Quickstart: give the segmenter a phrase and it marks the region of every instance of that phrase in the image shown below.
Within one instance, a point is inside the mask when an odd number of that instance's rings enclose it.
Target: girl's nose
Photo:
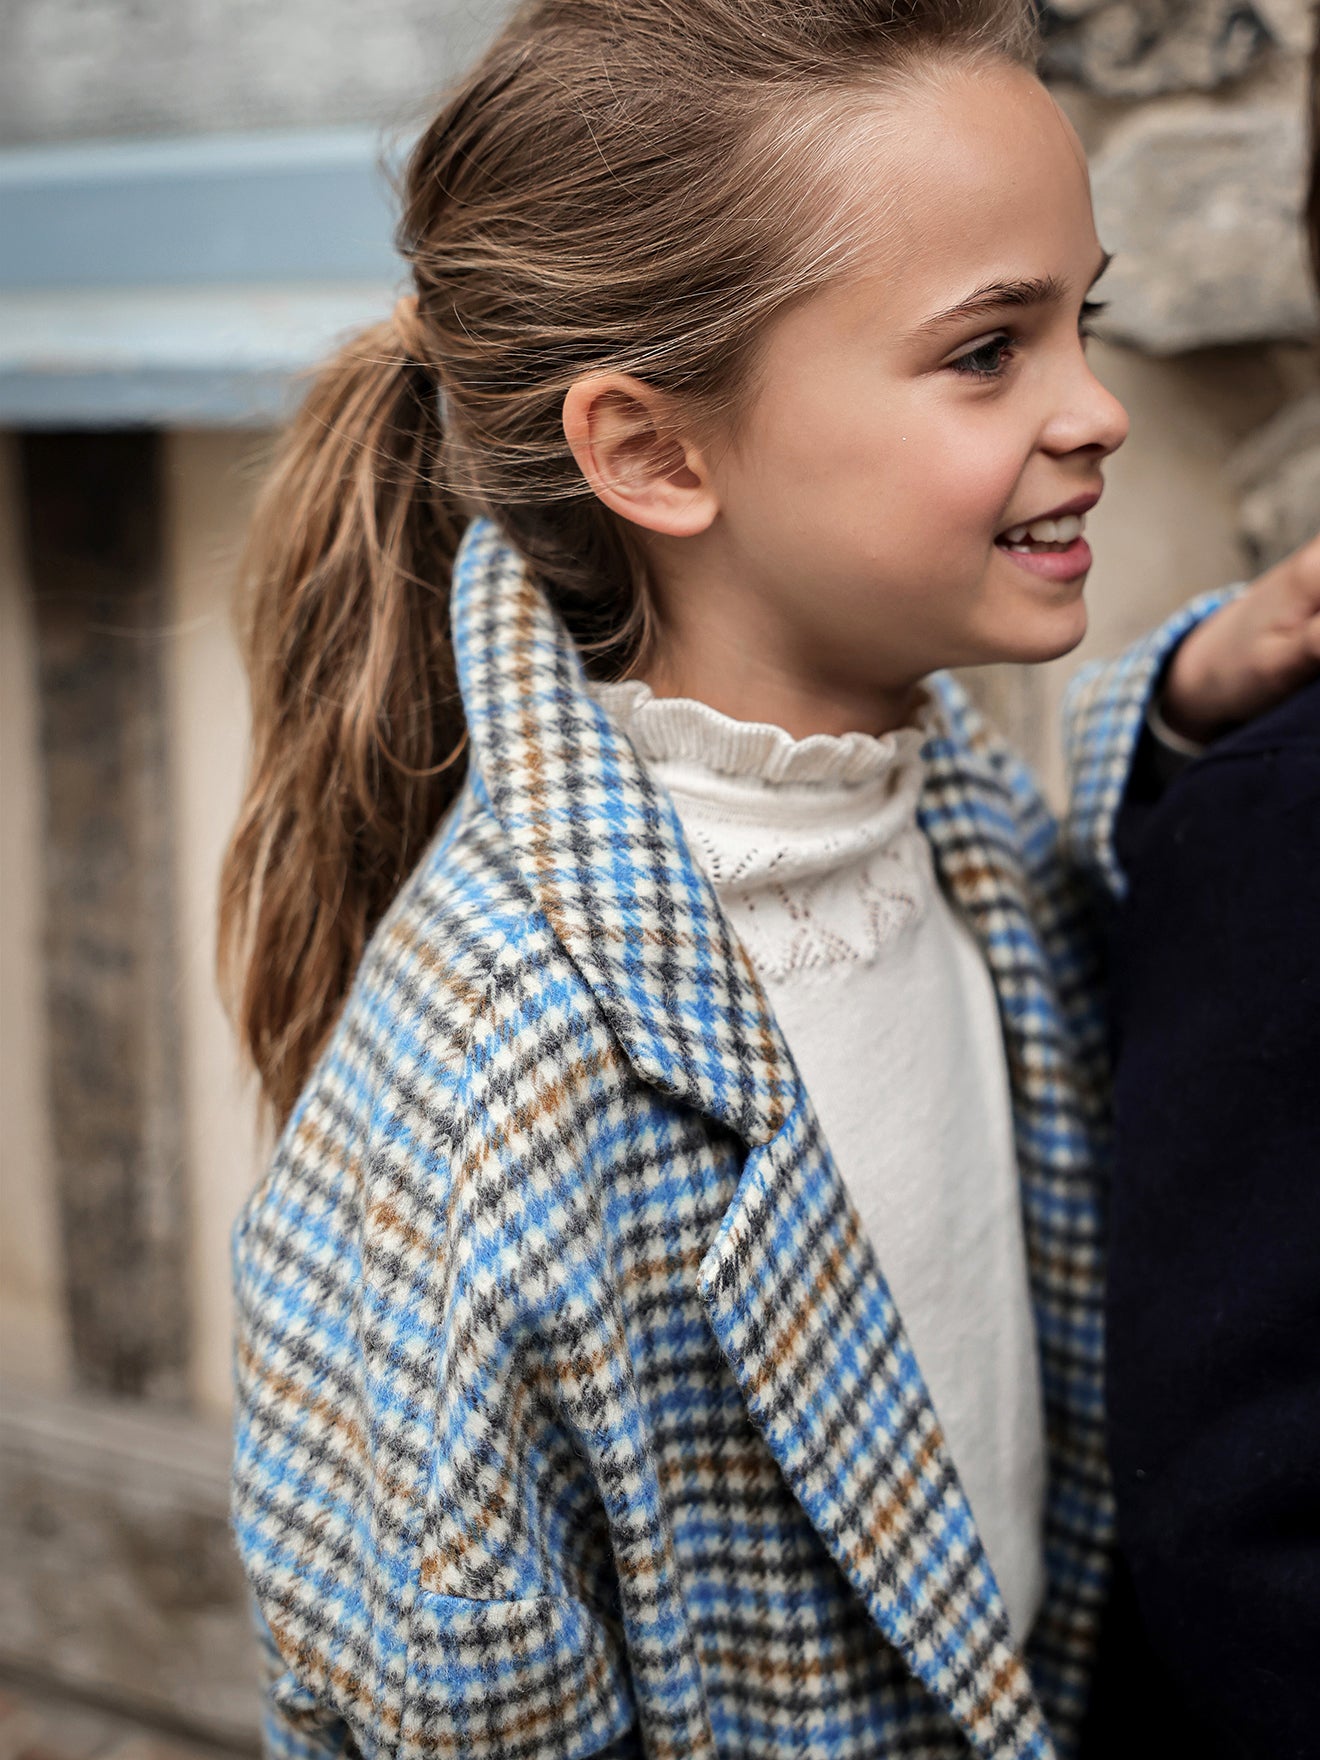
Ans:
[[[1068,395],[1048,424],[1044,440],[1046,449],[1062,453],[1089,449],[1103,457],[1117,450],[1127,437],[1130,424],[1125,406],[1099,381],[1083,356],[1079,376],[1068,386]]]

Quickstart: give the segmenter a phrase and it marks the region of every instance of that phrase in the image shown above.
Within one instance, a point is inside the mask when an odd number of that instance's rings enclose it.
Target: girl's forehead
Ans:
[[[1024,69],[1000,64],[953,71],[886,102],[873,130],[861,132],[846,172],[855,244],[852,272],[845,281],[914,313],[925,306],[947,305],[988,280],[1092,274],[1098,253],[1084,156],[1074,131],[1046,89]]]

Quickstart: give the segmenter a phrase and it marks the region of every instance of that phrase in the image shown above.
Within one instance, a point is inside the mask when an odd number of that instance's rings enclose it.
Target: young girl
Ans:
[[[1102,1452],[1099,1188],[1107,1138],[1101,1027],[1087,916],[1037,796],[940,667],[1061,655],[1084,633],[1085,519],[1126,419],[1085,363],[1087,291],[1103,267],[1078,143],[1032,72],[1032,22],[1019,0],[538,0],[522,9],[415,148],[401,234],[416,292],[327,369],[297,420],[258,517],[249,569],[255,770],[226,871],[225,930],[245,1038],[285,1127],[272,1168],[240,1219],[236,1530],[273,1658],[266,1750],[275,1755],[626,1757],[1053,1755],[1073,1751],[1105,1584],[1112,1515]],[[1166,714],[1204,723],[1277,696],[1305,659],[1281,609],[1247,596],[1177,643],[1205,606],[1150,638],[1094,732],[1088,824],[1102,843],[1147,696],[1163,672]]]

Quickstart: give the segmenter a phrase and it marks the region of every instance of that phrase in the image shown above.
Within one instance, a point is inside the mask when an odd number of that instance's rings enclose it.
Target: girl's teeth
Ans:
[[[1042,519],[1011,528],[1004,534],[1003,542],[1012,546],[1023,546],[1029,540],[1034,543],[1054,543],[1071,544],[1080,536],[1085,526],[1085,515],[1069,515],[1056,519]]]

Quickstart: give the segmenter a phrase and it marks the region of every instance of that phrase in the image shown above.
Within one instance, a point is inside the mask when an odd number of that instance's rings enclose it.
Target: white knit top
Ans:
[[[858,733],[796,740],[777,726],[739,722],[691,699],[656,698],[640,680],[590,687],[674,803],[688,841],[756,968],[905,1323],[1019,1641],[1026,1637],[1042,1595],[1045,1446],[1006,1062],[993,986],[977,943],[942,893],[915,813],[922,780],[923,709],[917,724],[880,738]]]

